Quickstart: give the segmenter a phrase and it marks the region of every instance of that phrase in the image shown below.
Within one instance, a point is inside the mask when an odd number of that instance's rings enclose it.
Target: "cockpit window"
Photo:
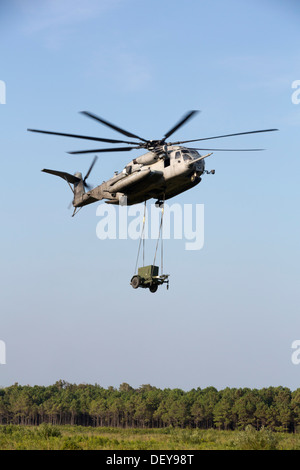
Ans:
[[[189,151],[187,150],[181,150],[182,155],[184,160],[189,161],[187,160],[192,160],[192,158]]]
[[[175,158],[178,159],[176,158],[180,158],[180,151],[177,151],[175,154]]]

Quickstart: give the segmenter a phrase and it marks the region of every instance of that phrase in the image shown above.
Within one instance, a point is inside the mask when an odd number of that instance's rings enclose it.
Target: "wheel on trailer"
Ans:
[[[141,279],[140,280],[140,276],[134,276],[131,281],[131,284],[134,289],[137,289],[139,287]]]
[[[150,292],[155,293],[157,291],[158,287],[158,286],[157,284],[153,284],[149,286],[149,288]]]

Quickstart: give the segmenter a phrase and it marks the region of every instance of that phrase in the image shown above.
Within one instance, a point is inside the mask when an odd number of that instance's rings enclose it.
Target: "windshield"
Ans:
[[[200,154],[195,150],[191,150],[190,152],[193,158],[195,159],[200,157]]]
[[[181,154],[182,154],[184,160],[188,161],[192,160],[192,158],[189,151],[187,150],[181,150]]]

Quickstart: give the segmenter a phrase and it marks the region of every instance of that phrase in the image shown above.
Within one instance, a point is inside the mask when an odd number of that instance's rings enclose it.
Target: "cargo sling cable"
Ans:
[[[137,272],[137,268],[140,252],[141,244],[143,244],[143,266],[144,266],[145,248],[145,238],[144,233],[145,229],[146,211],[146,202],[145,200],[144,207],[144,212],[142,226],[141,234],[139,244],[138,251],[135,268],[134,272]]]
[[[160,222],[159,231],[154,257],[153,264],[152,266],[156,265],[155,264],[158,248],[159,240],[161,241],[161,272],[163,272],[163,226],[164,206],[164,200],[161,206],[161,215]],[[137,270],[138,262],[140,254],[140,249],[142,244],[142,246],[143,268],[145,265],[145,232],[146,210],[146,202],[145,200],[144,207],[144,212],[142,226],[141,234],[139,244],[137,258],[135,268],[135,273]],[[150,273],[153,274],[153,272]]]
[[[153,266],[155,265],[155,262],[158,248],[159,240],[161,241],[161,273],[163,273],[163,224],[164,210],[165,194],[161,205],[161,218],[160,222],[159,231],[154,257]]]
[[[143,220],[140,239],[139,244],[137,258],[135,268],[135,273],[138,272],[138,274],[132,277],[131,282],[132,287],[136,289],[137,287],[148,288],[152,293],[156,292],[158,286],[164,283],[167,283],[167,288],[169,288],[169,281],[168,279],[169,275],[163,275],[163,226],[164,208],[164,204],[165,196],[163,200],[159,206],[162,208],[160,221],[159,231],[154,257],[153,265],[145,266],[145,233],[146,211],[146,202],[145,200]],[[159,276],[159,267],[155,265],[156,258],[158,249],[159,239],[161,242],[161,273]],[[138,269],[138,264],[140,253],[141,245],[143,249],[143,267]]]

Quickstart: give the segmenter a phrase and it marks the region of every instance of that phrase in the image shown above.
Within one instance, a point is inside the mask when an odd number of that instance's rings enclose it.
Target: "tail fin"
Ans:
[[[85,183],[82,177],[82,174],[78,172],[74,175],[70,174],[69,173],[60,171],[48,169],[43,169],[42,172],[48,173],[53,175],[58,176],[65,180],[69,185],[71,190],[72,190],[74,197],[72,203],[75,209],[78,204],[78,203],[82,201],[82,197],[85,193]]]
[[[97,156],[95,156],[91,164],[87,173],[83,179],[82,173],[78,172],[73,175],[66,172],[48,169],[43,169],[42,172],[48,173],[53,175],[58,176],[65,180],[68,184],[73,193],[74,197],[72,203],[75,209],[73,215],[75,215],[77,209],[92,202],[97,199],[91,197],[85,192],[85,188],[88,188],[88,191],[91,188],[86,181],[89,176],[94,165],[97,159]]]
[[[82,203],[82,198],[85,193],[85,190],[86,184],[82,177],[82,175],[79,171],[78,173],[75,173],[74,177],[77,178],[78,182],[77,180],[74,184],[73,191],[74,197],[73,201],[73,205],[75,208],[78,204]]]
[[[43,169],[42,172],[44,172],[58,176],[62,178],[68,182],[68,183],[73,184],[80,182],[80,178],[78,176],[69,174],[65,172],[48,169]]]
[[[76,203],[76,199],[77,199],[82,196],[85,192],[85,183],[82,177],[82,174],[78,172],[74,175],[68,174],[70,173],[55,170],[47,169],[43,169],[42,172],[43,172],[58,176],[64,179],[69,185],[74,195],[74,206]],[[73,187],[72,189],[71,185],[72,183]]]

